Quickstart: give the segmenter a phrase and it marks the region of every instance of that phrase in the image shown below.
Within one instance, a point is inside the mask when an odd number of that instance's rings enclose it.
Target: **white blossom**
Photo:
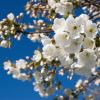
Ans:
[[[87,48],[91,49],[94,49],[95,45],[95,40],[91,38],[88,37],[84,39],[83,46],[85,49],[89,49]]]
[[[76,17],[76,21],[81,25],[86,25],[86,23],[89,19],[89,16],[85,14],[81,14],[80,16]]]
[[[63,47],[69,45],[69,38],[70,38],[68,33],[66,32],[62,32],[60,33],[56,33],[54,36],[55,41],[57,45]]]
[[[18,73],[20,74],[15,75],[17,74],[13,74],[13,78],[17,78],[16,79],[24,81],[29,79],[29,75],[28,75],[24,73]]]
[[[80,36],[75,39],[71,39],[69,46],[66,47],[66,51],[69,53],[78,53],[81,49],[82,42],[83,38],[84,37]]]
[[[65,3],[69,0],[60,0],[60,3]]]
[[[39,34],[28,34],[28,38],[34,42],[40,39]]]
[[[56,1],[54,0],[48,0],[48,4],[51,8],[55,8],[56,6]]]
[[[86,34],[86,36],[91,38],[95,38],[98,30],[97,29],[97,25],[91,21],[89,19],[86,23],[85,27],[84,25],[84,30]]]
[[[2,40],[0,44],[0,46],[6,48],[10,46],[9,43],[10,42],[6,40]]]
[[[46,96],[48,96],[48,95],[45,90],[45,88],[42,83],[33,83],[34,87],[34,90],[38,92],[39,92],[40,96],[44,97],[43,96],[45,97]]]
[[[16,63],[16,67],[20,69],[24,69],[27,68],[27,61],[23,60],[25,59],[19,59],[21,60],[17,60]]]
[[[9,70],[12,66],[12,65],[11,61],[8,61],[4,62],[4,68],[5,70]]]
[[[13,19],[14,21],[14,17],[15,18],[13,13],[9,13],[7,16],[8,19],[12,21]]]
[[[72,38],[77,37],[82,30],[82,28],[80,24],[81,23],[77,21],[77,18],[75,18],[71,15],[69,15],[69,16],[66,20],[67,27],[66,25],[67,28],[66,29],[70,34]]]
[[[65,15],[71,13],[73,9],[73,4],[71,2],[67,2],[67,0],[62,0],[58,1],[54,0],[48,0],[48,4],[51,8],[55,10],[55,12],[60,14],[61,15]]]
[[[79,53],[78,62],[79,63],[81,67],[79,71],[80,74],[83,74],[88,76],[90,73],[92,68],[96,66],[96,61],[97,57],[94,52],[94,50],[90,49],[85,49],[84,51]]]
[[[41,52],[39,50],[35,50],[34,54],[32,58],[32,60],[35,60],[33,61],[39,62],[41,60],[42,56]]]
[[[51,43],[51,39],[47,36],[43,35],[41,35],[41,41],[43,46],[44,46]]]
[[[86,66],[91,67],[95,66],[96,59],[97,57],[94,52],[93,50],[89,49],[85,49],[83,52],[79,53],[79,60],[82,65]]]
[[[56,56],[56,47],[52,44],[47,44],[47,45],[43,47],[43,54],[44,58],[48,58],[46,59],[51,60]]]
[[[64,2],[61,1],[61,3],[57,3],[56,6],[55,12],[61,14],[59,15],[63,15],[68,14],[72,12],[73,6],[71,2],[66,2],[62,1]]]
[[[54,24],[52,26],[52,30],[53,28],[54,32],[59,33],[65,30],[66,26],[66,22],[64,18],[58,18],[60,19],[56,18],[54,20]]]
[[[8,74],[12,74],[12,76],[16,76],[15,77],[19,75],[20,74],[20,70],[18,68],[14,67],[10,67],[8,71]]]
[[[36,82],[41,82],[42,80],[42,74],[38,71],[37,71],[33,73],[33,75],[35,79]]]
[[[70,67],[73,62],[72,59],[69,58],[69,54],[67,53],[65,49],[61,48],[58,48],[57,51],[57,57],[61,64],[61,66],[66,67],[64,68]]]

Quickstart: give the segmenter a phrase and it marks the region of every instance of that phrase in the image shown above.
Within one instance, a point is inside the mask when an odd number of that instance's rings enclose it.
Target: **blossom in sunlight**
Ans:
[[[55,59],[53,58],[57,55],[56,52],[56,47],[52,44],[47,44],[47,45],[43,47],[43,54],[44,58],[47,58],[49,60]]]
[[[59,18],[61,19],[56,18],[55,20],[54,18],[54,23],[52,27],[53,30],[57,33],[59,33],[65,30],[66,26],[66,22],[64,18]]]
[[[56,6],[56,1],[54,0],[48,0],[48,4],[51,8],[55,8]]]
[[[51,39],[47,36],[41,34],[41,41],[43,46],[44,46],[51,43]]]
[[[13,78],[15,78],[19,80],[26,81],[24,80],[29,80],[30,78],[30,76],[24,73],[19,73],[21,74],[16,74],[18,75],[13,74]]]
[[[86,14],[82,14],[77,17],[76,18],[77,22],[81,24],[79,25],[83,24],[81,25],[85,25],[87,21],[88,19],[89,21],[89,16]]]
[[[21,60],[17,60],[16,63],[16,67],[20,69],[24,69],[27,68],[27,61],[23,60],[25,59],[19,59]]]
[[[10,42],[6,40],[2,40],[0,43],[0,46],[5,48],[10,47]]]
[[[40,39],[39,34],[28,34],[28,38],[33,41],[35,41]]]
[[[14,78],[16,77],[20,74],[20,70],[18,68],[10,67],[8,71],[8,74],[12,74],[13,79]]]
[[[64,3],[68,1],[69,0],[60,0],[61,3]]]
[[[91,69],[89,68],[95,67],[96,63],[97,56],[95,54],[93,50],[89,49],[85,49],[83,52],[79,53],[79,62],[83,67],[87,68]]]
[[[91,38],[95,38],[98,30],[97,27],[97,25],[91,21],[89,20],[85,23],[87,24],[83,27],[86,28],[84,30],[86,34],[86,36]]]
[[[38,71],[37,71],[33,73],[33,75],[35,79],[36,82],[41,82],[42,80],[42,74]]]
[[[95,43],[94,39],[88,37],[84,39],[83,46],[85,49],[90,48],[90,49],[94,49],[95,45]]]
[[[61,66],[64,66],[66,68],[70,66],[73,62],[69,57],[69,55],[64,48],[58,48],[57,51],[57,57],[61,64]]]
[[[80,51],[81,49],[82,42],[83,38],[81,35],[80,37],[78,37],[75,39],[71,39],[69,46],[66,46],[66,51],[69,53],[76,53]]]
[[[11,61],[8,61],[4,62],[4,68],[5,70],[9,70],[12,66],[12,65]]]
[[[33,83],[34,87],[34,90],[38,92],[39,92],[40,96],[45,97],[49,96],[48,95],[45,90],[45,88],[42,83]]]
[[[19,80],[22,80],[22,81],[29,80],[30,79],[30,75],[28,75],[26,73],[22,73],[20,68],[24,68],[25,69],[25,61],[21,59],[19,61],[16,61],[18,63],[15,65],[11,63],[11,61],[6,61],[6,62],[4,62],[4,69],[9,71],[7,72],[8,74],[12,74],[12,77]],[[18,67],[20,65],[20,68]],[[20,64],[22,64],[21,66]],[[19,63],[21,63],[19,64]],[[16,66],[16,65],[18,65]]]
[[[39,50],[35,50],[32,60],[36,62],[39,62],[41,60],[42,56],[41,52]]]
[[[8,19],[12,21],[13,19],[14,21],[14,17],[15,18],[13,13],[9,13],[7,16]]]
[[[56,4],[56,7],[55,12],[61,14],[59,15],[63,15],[71,13],[73,9],[73,6],[71,2],[67,2],[61,1],[61,2]]]
[[[70,40],[68,39],[70,38],[68,33],[66,32],[60,32],[62,33],[57,33],[54,35],[54,39],[57,45],[63,47],[64,47],[68,45],[69,45]]]
[[[66,25],[67,29],[65,29],[69,32],[70,32],[71,37],[75,37],[79,35],[79,34],[82,30],[82,28],[79,21],[78,22],[76,17],[75,19],[71,14],[66,20],[67,26]]]
[[[48,4],[51,8],[55,10],[55,12],[61,15],[65,15],[71,13],[72,13],[73,8],[73,4],[71,2],[67,2],[67,0],[57,0],[59,1],[53,0],[48,0]]]

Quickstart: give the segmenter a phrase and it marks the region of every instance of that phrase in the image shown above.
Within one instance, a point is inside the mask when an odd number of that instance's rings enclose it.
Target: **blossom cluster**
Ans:
[[[0,46],[6,48],[11,47],[12,41],[11,43],[11,38],[16,38],[14,39],[20,40],[22,35],[25,34],[27,35],[28,33],[28,37],[30,40],[39,39],[39,34],[35,34],[36,33],[45,30],[43,29],[47,29],[45,27],[45,22],[42,20],[34,21],[32,25],[31,24],[21,23],[21,20],[23,17],[24,16],[23,13],[21,13],[17,16],[16,16],[12,13],[10,13],[6,16],[8,17],[0,21]],[[27,32],[28,29],[32,30],[36,29],[37,27],[37,30],[35,31],[29,32],[31,33]],[[34,33],[34,36],[33,34]]]
[[[21,60],[17,60],[16,63],[17,64],[14,64],[10,61],[4,62],[4,69],[8,71],[7,73],[10,74],[12,74],[12,77],[16,79],[26,81],[24,80],[29,80],[31,75],[30,74],[26,74],[25,71],[25,70],[30,69],[28,66],[28,62],[23,59],[19,59]]]
[[[20,23],[19,25],[19,22],[16,20],[20,20],[23,16],[23,13],[21,13],[17,16],[15,17],[13,13],[9,13],[7,16],[7,18],[6,18],[1,21],[0,22],[0,46],[7,48],[5,47],[10,47],[11,45],[11,43],[10,38],[13,37],[17,39],[17,40],[21,40],[20,39],[21,36],[20,31],[22,31],[26,29],[26,25]]]
[[[52,30],[54,31],[54,34],[51,39],[50,37],[45,35],[46,34],[40,34],[39,36],[43,46],[42,49],[43,50],[35,50],[34,53],[33,57],[29,58],[28,57],[26,58],[31,60],[29,61],[27,61],[23,59],[17,60],[15,64],[10,61],[5,62],[4,65],[4,69],[7,70],[8,70],[8,74],[12,74],[13,77],[20,80],[29,80],[33,78],[34,76],[35,82],[33,82],[34,88],[34,90],[39,92],[40,96],[48,96],[52,94],[57,90],[60,89],[61,85],[60,81],[56,81],[57,69],[56,71],[57,67],[59,69],[60,67],[59,74],[60,75],[64,75],[65,71],[65,70],[69,71],[70,75],[68,78],[72,79],[72,76],[76,73],[84,75],[88,77],[92,72],[92,75],[98,75],[97,71],[96,73],[96,67],[97,69],[99,65],[100,67],[100,47],[97,47],[95,43],[96,43],[95,39],[98,33],[97,25],[91,21],[87,15],[83,14],[79,16],[74,18],[72,15],[68,15],[70,16],[66,19],[62,18],[56,18],[52,26]],[[76,85],[76,90],[77,88],[79,92],[81,90],[80,85],[83,84],[81,79],[80,79]]]
[[[0,46],[5,47],[10,47],[11,43],[10,39],[13,37],[20,41],[22,34],[27,34],[27,37],[34,42],[37,40],[42,44],[39,49],[35,50],[34,53],[33,57],[26,57],[26,59],[20,59],[15,61],[17,62],[13,63],[13,62],[9,60],[5,62],[4,63],[4,69],[7,70],[7,73],[12,75],[13,78],[24,81],[31,80],[32,80],[34,88],[35,91],[39,92],[40,96],[45,97],[51,95],[56,91],[60,89],[62,89],[62,81],[56,78],[60,75],[63,76],[67,73],[67,75],[66,75],[68,79],[72,80],[74,74],[78,74],[84,77],[85,75],[86,79],[84,80],[80,79],[76,82],[75,89],[76,90],[70,90],[72,89],[66,90],[65,88],[65,97],[63,96],[59,96],[57,100],[72,100],[76,99],[79,95],[85,91],[90,84],[94,81],[95,85],[99,86],[100,84],[100,34],[100,30],[98,26],[100,25],[99,21],[96,19],[100,17],[99,10],[97,2],[93,3],[92,1],[84,0],[31,0],[29,1],[28,1],[25,7],[28,15],[29,13],[32,18],[33,16],[33,23],[28,25],[29,24],[24,24],[19,21],[23,16],[23,13],[21,13],[17,16],[16,16],[12,13],[8,14],[6,18],[1,21],[0,22]],[[75,13],[73,13],[76,8],[74,7],[81,7],[84,11],[84,13],[89,13],[87,14],[81,14],[77,17],[73,15]],[[91,95],[87,97],[89,100],[92,98],[93,99]],[[29,28],[31,31],[27,32]],[[93,7],[96,5],[98,7]]]
[[[55,12],[61,15],[69,15],[67,14],[72,13],[73,7],[73,6],[72,2],[68,2],[67,0],[48,0],[48,4],[51,8],[55,10]]]
[[[66,68],[79,69],[79,72],[82,72],[84,74],[89,74],[90,71],[91,73],[91,68],[92,68],[98,65],[99,67],[100,60],[99,62],[99,57],[100,55],[97,54],[97,52],[100,52],[99,49],[100,49],[99,47],[97,48],[95,44],[95,39],[98,32],[97,27],[97,25],[90,20],[89,19],[87,15],[83,14],[75,18],[71,15],[65,20],[64,18],[56,18],[52,27],[55,33],[52,39],[48,38],[50,37],[45,36],[41,39],[43,46],[43,51],[42,53],[44,57],[45,58],[49,61],[52,61],[54,59],[58,59],[60,61],[61,65],[65,67]]]
[[[49,64],[47,65],[44,60],[43,58],[42,60],[42,56],[40,52],[41,51],[36,50],[32,58],[31,57],[31,62],[26,61],[30,59],[27,57],[26,56],[27,60],[21,59],[15,61],[17,62],[13,63],[12,62],[8,60],[9,61],[4,62],[4,69],[7,70],[7,74],[12,75],[13,78],[24,81],[33,80],[33,78],[36,80],[33,82],[34,90],[38,92],[39,92],[40,96],[45,97],[46,97],[52,94],[57,90],[60,89],[60,85],[61,85],[59,81],[56,81],[56,77],[55,79],[56,74],[55,67],[53,67]]]

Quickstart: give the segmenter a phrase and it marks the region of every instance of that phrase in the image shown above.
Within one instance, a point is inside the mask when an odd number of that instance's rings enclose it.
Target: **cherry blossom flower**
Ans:
[[[41,41],[43,46],[44,46],[51,43],[51,39],[47,36],[41,34]]]
[[[48,0],[48,4],[51,8],[55,8],[56,6],[56,1],[54,0]]]
[[[83,72],[85,76],[86,74],[88,76],[90,72],[91,74],[91,68],[95,67],[96,65],[96,61],[97,57],[94,52],[93,50],[89,49],[85,49],[83,52],[79,53],[79,59],[78,57],[79,61],[78,63],[81,65],[81,70],[80,68],[79,73],[83,74]]]
[[[5,48],[10,47],[10,42],[6,40],[2,40],[0,44],[0,46]]]
[[[62,0],[58,1],[54,0],[48,0],[48,4],[51,8],[55,10],[55,12],[60,14],[61,15],[65,15],[71,13],[73,9],[73,4],[71,2],[67,2],[67,0]]]
[[[52,27],[53,30],[57,33],[59,33],[65,30],[66,26],[66,22],[64,18],[59,18],[61,19],[56,18],[54,21],[54,23]]]
[[[84,39],[83,46],[85,49],[89,49],[87,48],[91,49],[94,49],[95,45],[95,43],[94,39],[88,37]]]
[[[66,51],[69,53],[76,53],[80,51],[81,49],[82,42],[83,38],[84,37],[80,36],[75,39],[71,39],[69,46],[66,46]]]
[[[68,33],[66,32],[60,32],[62,33],[57,33],[54,35],[54,39],[57,45],[61,47],[64,47],[68,45],[70,41],[69,38],[70,38]]]
[[[84,30],[86,34],[86,36],[91,38],[95,38],[98,30],[97,29],[97,25],[91,21],[89,19],[86,23],[85,28],[84,26],[85,29]]]
[[[35,50],[32,60],[36,62],[39,62],[41,60],[42,56],[41,52],[39,50]]]
[[[84,66],[93,67],[95,66],[96,59],[97,57],[94,52],[93,50],[89,49],[85,49],[83,52],[79,53],[79,59],[80,63]]]
[[[4,68],[5,70],[9,70],[12,66],[12,65],[11,61],[8,61],[4,62]]]
[[[24,69],[27,68],[27,61],[23,60],[25,59],[19,59],[21,60],[17,60],[16,63],[16,67],[20,69]]]
[[[15,18],[13,13],[9,13],[7,16],[8,19],[12,21],[15,19],[13,18]]]
[[[34,87],[34,90],[38,92],[39,92],[40,96],[45,97],[49,96],[48,95],[46,91],[45,90],[45,86],[44,88],[43,84],[39,83],[33,83]]]
[[[56,4],[56,7],[55,12],[61,14],[59,15],[63,15],[68,14],[72,12],[73,6],[71,2],[67,2],[61,1],[61,2]]]
[[[43,47],[43,54],[44,58],[48,58],[46,59],[51,60],[56,56],[56,47],[52,44],[47,44],[47,45]]]
[[[80,24],[80,22],[78,22],[76,18],[75,18],[71,15],[66,19],[67,27],[66,25],[67,29],[65,29],[69,32],[70,32],[71,37],[73,37],[73,38],[79,35],[79,34],[82,30],[82,28]]]

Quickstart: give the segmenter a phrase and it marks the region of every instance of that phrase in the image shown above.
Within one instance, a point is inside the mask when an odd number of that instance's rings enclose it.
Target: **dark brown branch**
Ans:
[[[54,32],[50,29],[48,30],[42,30],[31,32],[18,30],[17,32],[19,33],[23,33],[25,35],[29,34],[33,34],[38,33],[36,34],[40,33],[38,34],[42,33],[46,33],[49,34],[50,32]]]

